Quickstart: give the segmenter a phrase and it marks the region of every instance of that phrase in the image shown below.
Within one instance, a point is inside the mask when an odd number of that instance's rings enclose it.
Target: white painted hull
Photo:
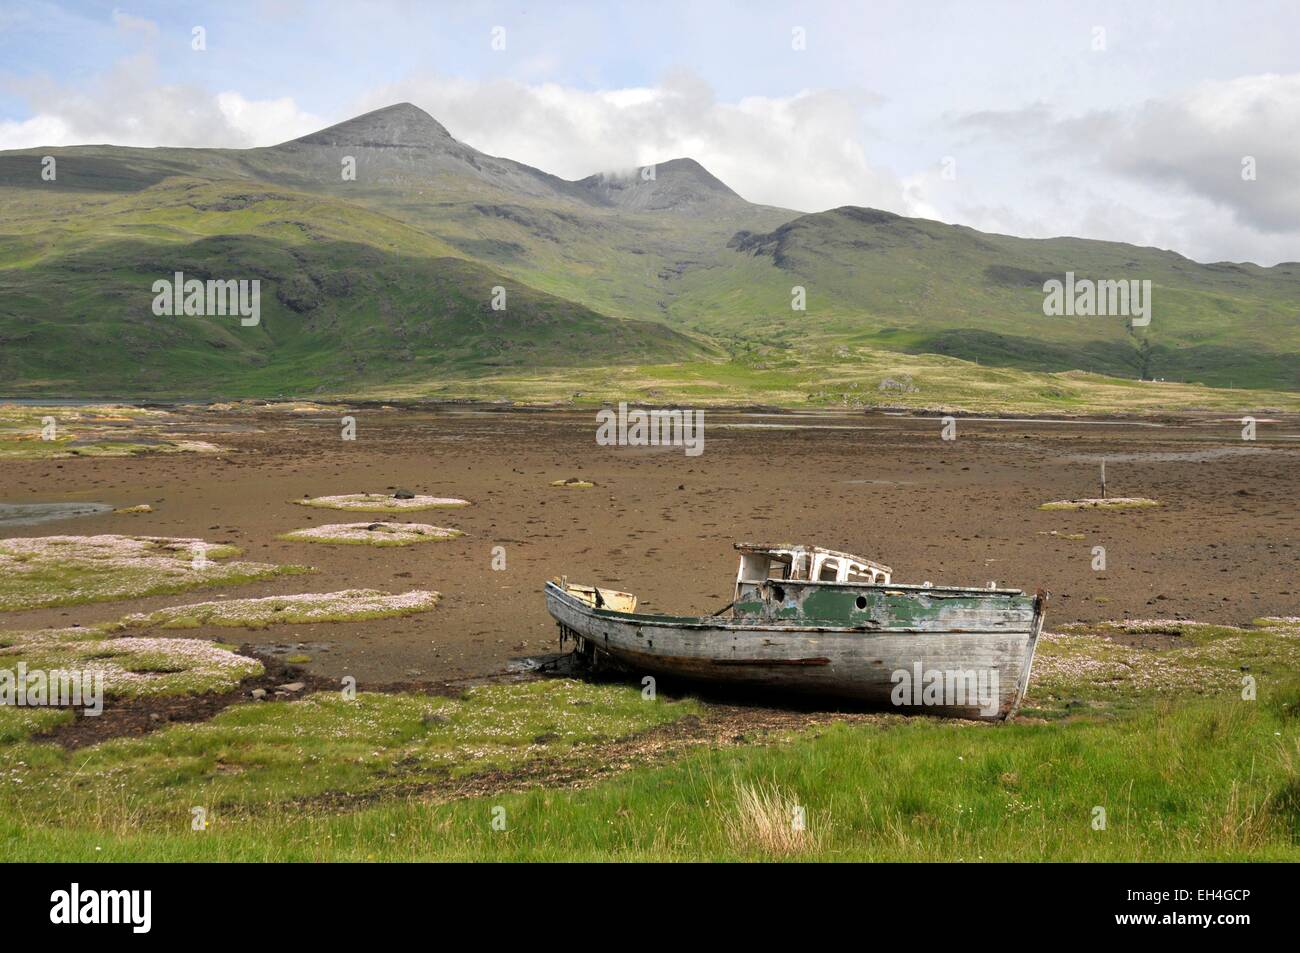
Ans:
[[[1031,614],[989,621],[986,632],[965,624],[959,629],[889,627],[884,629],[715,618],[691,619],[618,612],[590,607],[551,582],[546,585],[547,607],[565,634],[579,640],[580,648],[629,672],[800,693],[888,710],[1000,721],[1014,714],[1027,686],[1036,642],[1042,626],[1042,599],[1036,600]],[[926,698],[921,685],[924,673],[974,673],[983,680],[981,690]]]

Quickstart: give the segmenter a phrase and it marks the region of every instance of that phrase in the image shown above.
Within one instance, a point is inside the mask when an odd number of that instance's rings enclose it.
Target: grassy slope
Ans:
[[[614,213],[564,196],[519,196],[444,172],[423,181],[342,183],[329,161],[312,168],[278,150],[142,150],[84,147],[59,151],[59,182],[33,185],[38,153],[0,154],[0,204],[7,222],[0,239],[0,279],[8,303],[0,314],[1,372],[31,393],[104,395],[126,379],[136,391],[158,394],[416,394],[553,399],[574,394],[783,403],[879,403],[1019,410],[1140,410],[1203,405],[1239,409],[1289,406],[1292,398],[1271,392],[1300,390],[1300,327],[1294,322],[1300,266],[1199,265],[1167,251],[1072,239],[1029,241],[850,208],[806,217],[760,206],[725,205],[708,215]],[[175,258],[169,242],[184,243],[192,266],[219,274],[265,258],[293,301],[317,300],[323,322],[281,308],[261,335],[179,319],[160,345],[157,322],[141,322],[118,307],[142,277]],[[1151,278],[1156,289],[1152,326],[1132,335],[1120,319],[1044,318],[1041,281],[1068,270],[1083,276]],[[484,285],[511,284],[503,275],[558,299],[527,300],[523,326],[483,315]],[[1152,348],[1148,371],[1158,377],[1263,391],[1247,396],[1173,387],[1128,389],[1142,366],[1135,349],[1144,338]],[[111,358],[100,382],[68,373],[88,318],[90,338]],[[922,371],[920,390],[900,397],[877,393],[881,379]],[[790,287],[807,287],[808,312],[790,311]],[[1075,368],[1112,375],[1118,380],[1046,374]],[[256,199],[241,209],[213,209],[242,194]],[[221,192],[195,202],[177,188]],[[167,177],[180,174],[219,182],[209,187]]]
[[[1071,239],[1027,240],[858,209],[842,209],[800,218],[774,231],[737,243],[725,268],[690,274],[673,312],[685,325],[712,332],[742,330],[784,340],[818,337],[831,342],[913,353],[945,354],[987,364],[1042,371],[1081,369],[1134,378],[1139,373],[1136,345],[1145,338],[1151,347],[1151,376],[1229,386],[1300,390],[1300,335],[1296,319],[1300,304],[1300,265],[1199,265],[1171,252],[1122,244]],[[1042,282],[1070,270],[1079,278],[1152,280],[1152,323],[1131,333],[1122,317],[1045,317]],[[807,289],[807,313],[791,312],[791,286]]]
[[[22,208],[7,242],[9,268],[0,269],[0,336],[8,345],[0,355],[0,372],[14,391],[69,394],[254,395],[342,390],[534,365],[561,367],[615,361],[699,357],[708,349],[658,323],[611,318],[521,285],[459,256],[449,245],[385,216],[329,199],[249,184],[168,179],[140,193]],[[262,318],[257,327],[241,327],[237,318],[155,317],[151,311],[153,281],[179,270],[189,277],[259,277],[262,281]],[[493,311],[488,302],[496,285],[507,288],[507,310]]]

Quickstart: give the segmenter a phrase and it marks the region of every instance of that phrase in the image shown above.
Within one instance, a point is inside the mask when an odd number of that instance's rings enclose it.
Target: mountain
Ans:
[[[591,393],[591,381],[630,380],[639,393],[826,400],[865,399],[896,365],[930,369],[937,384],[916,398],[985,393],[975,382],[991,366],[1038,375],[1034,393],[1070,395],[1078,380],[1046,376],[1073,370],[1300,392],[1300,265],[1198,264],[1169,251],[1070,238],[1027,240],[852,206],[808,215],[748,202],[690,157],[570,181],[463,144],[424,110],[402,102],[275,146],[245,150],[85,146],[0,153],[0,393],[63,395],[209,395],[500,392],[528,396],[549,380]],[[253,329],[222,318],[157,318],[150,309],[152,282],[180,270],[199,278],[259,278],[264,319]],[[1047,318],[1042,284],[1068,272],[1082,278],[1151,280],[1152,322],[1139,330],[1121,318]],[[41,178],[44,155],[58,163],[54,181]],[[506,289],[506,310],[492,308],[493,289]],[[796,288],[803,288],[805,310],[792,308]]]
[[[737,211],[748,203],[693,159],[680,158],[622,173],[600,173],[581,180],[577,183],[601,203],[630,211],[666,211],[696,215],[715,214],[721,207]]]

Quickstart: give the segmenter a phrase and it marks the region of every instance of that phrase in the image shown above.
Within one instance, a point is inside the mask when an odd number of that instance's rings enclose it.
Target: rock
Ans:
[[[299,681],[285,684],[278,686],[278,690],[291,693],[301,692],[305,687],[305,683]]]
[[[404,500],[415,499],[415,494],[411,491],[401,488],[395,490],[393,495],[395,499]]]
[[[268,694],[266,689],[258,688],[251,691],[251,695],[254,699],[259,700],[264,699]]]

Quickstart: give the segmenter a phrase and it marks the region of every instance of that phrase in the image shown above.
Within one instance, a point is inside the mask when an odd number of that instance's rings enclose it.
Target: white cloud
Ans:
[[[159,35],[159,28],[157,22],[147,19],[134,16],[120,9],[114,9],[112,13],[112,19],[116,27],[123,32],[137,34],[148,39],[156,39]]]
[[[1232,212],[1241,223],[1268,233],[1296,232],[1300,218],[1300,73],[1285,75],[1270,74],[1202,84],[1181,97],[1146,103],[1129,122],[1122,124],[1114,146],[1108,150],[1107,161],[1122,174],[1159,183],[1173,183]],[[1256,179],[1243,179],[1243,159],[1254,159]]]
[[[415,78],[375,90],[365,97],[363,107],[370,110],[399,101],[412,101],[442,122],[455,137],[489,154],[506,156],[570,179],[683,157],[694,158],[749,201],[815,212],[844,204],[871,205],[905,212],[914,209],[901,180],[872,161],[863,142],[864,114],[877,104],[875,98],[859,92],[806,91],[785,97],[748,97],[735,103],[718,102],[709,86],[688,73],[675,73],[658,86],[592,92],[554,84],[527,85],[511,80],[476,82],[436,77]]]
[[[326,118],[305,112],[291,96],[255,100],[234,87],[215,93],[194,85],[161,82],[151,47],[151,23],[118,11],[115,28],[143,41],[139,51],[86,83],[30,78],[8,84],[30,105],[31,119],[0,121],[0,149],[94,143],[242,148],[283,142],[373,108],[408,100],[426,109],[459,139],[489,154],[506,156],[572,180],[689,155],[750,201],[811,212],[842,205],[870,206],[1029,237],[1072,235],[1170,248],[1199,260],[1253,260],[1267,264],[1300,256],[1300,74],[1262,74],[1202,84],[1137,104],[1062,116],[1052,104],[1029,98],[1020,108],[898,119],[907,102],[888,102],[859,90],[805,90],[789,95],[719,100],[710,85],[687,71],[672,72],[658,84],[589,90],[551,82],[417,76],[367,91]],[[942,178],[938,162],[950,151],[957,159],[957,180]],[[1254,182],[1241,179],[1241,159],[1253,155],[1259,174]]]
[[[1097,110],[1074,116],[1060,116],[1042,102],[1015,109],[946,117],[949,127],[960,135],[969,168],[994,169],[972,183],[924,183],[919,193],[943,211],[946,219],[982,228],[1038,237],[1064,234],[1169,248],[1200,261],[1251,260],[1264,264],[1300,260],[1300,85],[1300,74],[1265,74],[1211,82],[1123,109]],[[1256,179],[1242,178],[1244,157],[1255,160]]]
[[[63,85],[44,77],[13,84],[13,88],[26,98],[34,115],[26,120],[0,122],[0,150],[84,144],[243,148],[270,144],[303,135],[328,123],[298,108],[291,97],[251,101],[235,91],[213,94],[193,85],[159,83],[156,63],[150,54],[144,53],[119,60],[112,69],[85,86]]]

